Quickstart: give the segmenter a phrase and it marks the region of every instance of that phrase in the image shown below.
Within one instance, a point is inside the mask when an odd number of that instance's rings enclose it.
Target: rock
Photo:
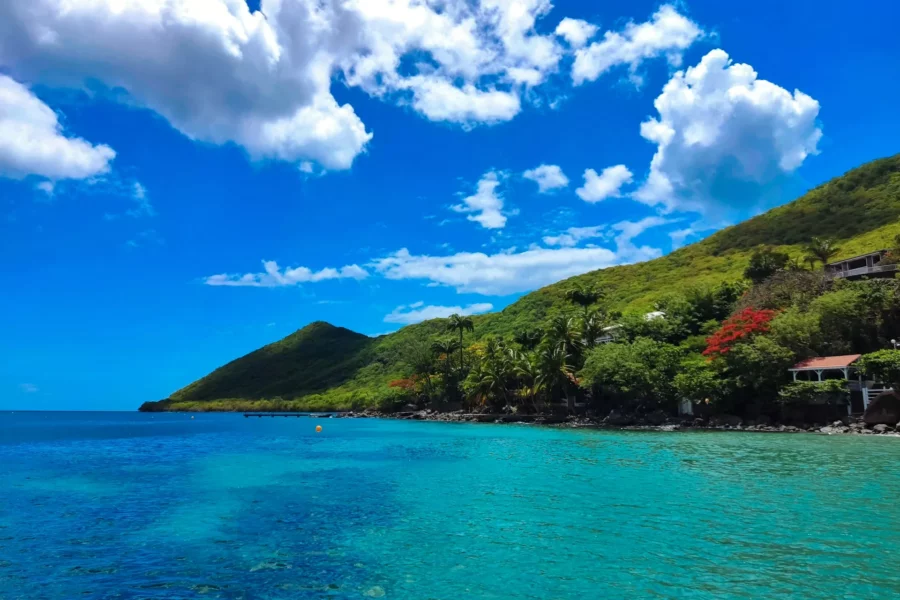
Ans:
[[[878,424],[873,427],[873,431],[877,433],[884,433],[890,430],[891,429],[888,425],[884,424]]]
[[[870,402],[863,416],[863,420],[865,424],[870,426],[882,424],[889,425],[893,425],[900,422],[900,394],[893,392],[886,392],[881,394]]]
[[[693,428],[694,427],[704,427],[706,423],[704,419],[702,418],[695,418],[692,423]]]
[[[770,425],[771,421],[771,419],[766,415],[760,415],[754,420],[756,421],[756,425],[761,426],[766,426]]]
[[[738,426],[742,424],[742,419],[735,415],[719,415],[710,419],[710,425],[714,426],[719,427],[727,426],[734,427]]]
[[[624,414],[616,410],[612,410],[604,421],[607,425],[624,426],[632,425],[635,421],[634,417],[631,415]]]
[[[646,415],[645,419],[648,424],[657,426],[665,423],[667,419],[667,416],[665,412],[661,410],[656,410]]]

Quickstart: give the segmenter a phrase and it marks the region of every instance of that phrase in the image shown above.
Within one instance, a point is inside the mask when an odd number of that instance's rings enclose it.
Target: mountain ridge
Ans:
[[[646,310],[674,291],[740,280],[753,250],[765,245],[800,259],[804,245],[813,236],[833,238],[841,248],[836,260],[889,246],[892,239],[900,233],[900,154],[874,160],[816,187],[799,198],[651,261],[607,268],[572,277],[531,292],[500,311],[472,317],[476,329],[469,342],[489,336],[510,337],[515,330],[527,329],[568,308],[565,291],[578,285],[604,288],[609,308],[626,312]],[[446,319],[436,319],[404,327],[395,333],[372,338],[318,320],[275,342],[232,361],[159,402],[144,404],[143,410],[249,410],[263,401],[292,402],[291,408],[322,410],[372,405],[389,393],[388,382],[408,375],[403,364],[403,349],[416,339],[429,342],[446,336]]]

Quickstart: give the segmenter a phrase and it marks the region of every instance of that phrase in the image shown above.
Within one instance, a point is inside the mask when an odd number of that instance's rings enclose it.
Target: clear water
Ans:
[[[0,415],[0,598],[184,598],[279,599],[384,597],[405,599],[544,598],[900,598],[900,439],[727,433],[630,433],[558,430],[521,426],[462,425],[363,420],[245,419],[239,415],[18,413]]]

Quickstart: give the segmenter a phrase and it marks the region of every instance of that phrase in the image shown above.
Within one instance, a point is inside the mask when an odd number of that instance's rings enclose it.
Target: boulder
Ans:
[[[606,418],[604,422],[608,425],[617,426],[625,426],[632,425],[635,421],[634,416],[622,413],[616,410],[612,410]]]
[[[884,433],[892,429],[892,428],[885,424],[878,424],[873,427],[874,431],[878,433]]]
[[[900,395],[896,392],[884,392],[870,402],[863,416],[863,420],[866,425],[871,426],[882,424],[893,426],[900,421]]]
[[[667,421],[667,416],[665,412],[661,410],[657,410],[650,413],[645,416],[645,420],[648,424],[656,426],[662,425]]]
[[[734,415],[720,415],[713,417],[710,421],[710,425],[717,427],[727,426],[734,427],[741,425],[742,421],[741,417]]]

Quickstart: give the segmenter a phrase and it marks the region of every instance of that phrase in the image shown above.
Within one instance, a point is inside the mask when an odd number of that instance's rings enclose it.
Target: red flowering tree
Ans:
[[[748,340],[757,333],[765,333],[769,331],[769,324],[776,315],[778,311],[770,310],[759,310],[749,307],[732,316],[723,323],[719,330],[707,338],[707,347],[703,354],[711,359],[725,355],[738,343]]]
[[[417,377],[414,374],[412,377],[404,379],[399,379],[389,382],[388,386],[391,388],[398,388],[411,393],[415,393],[417,386],[419,382]]]

